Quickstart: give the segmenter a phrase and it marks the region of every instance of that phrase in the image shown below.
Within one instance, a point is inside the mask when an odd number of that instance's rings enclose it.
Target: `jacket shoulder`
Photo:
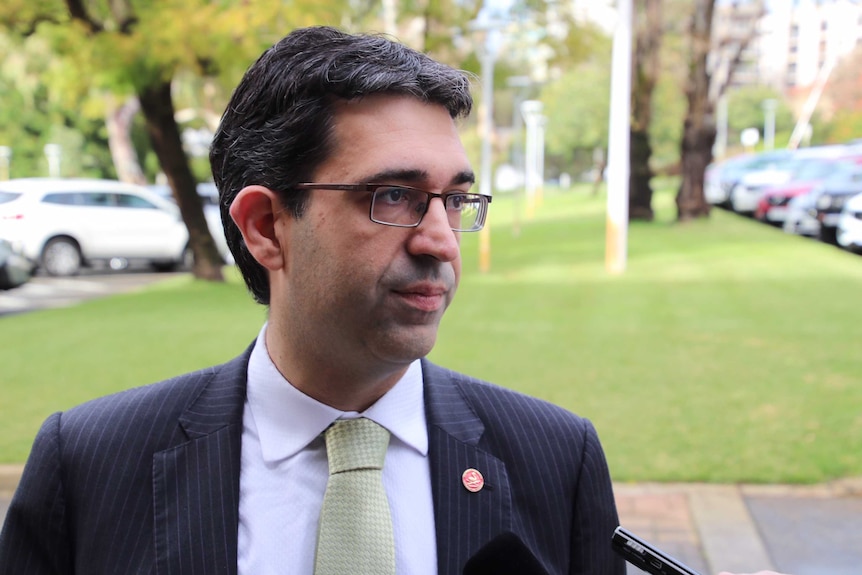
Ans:
[[[187,438],[180,423],[186,413],[198,411],[197,419],[205,418],[211,413],[225,424],[241,420],[245,389],[246,355],[229,362],[94,399],[55,415],[58,435],[61,439],[65,456],[76,457],[75,452],[96,450],[115,450],[119,453],[140,448],[144,443],[157,449]]]

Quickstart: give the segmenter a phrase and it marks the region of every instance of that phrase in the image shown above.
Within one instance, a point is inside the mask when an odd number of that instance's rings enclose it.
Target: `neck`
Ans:
[[[298,353],[278,331],[269,326],[265,335],[267,351],[276,368],[294,387],[310,397],[326,405],[342,411],[364,412],[396,384],[407,371],[409,364],[389,364],[381,363],[360,368],[358,362],[349,362],[340,358],[335,362],[331,351],[321,354],[305,351]]]

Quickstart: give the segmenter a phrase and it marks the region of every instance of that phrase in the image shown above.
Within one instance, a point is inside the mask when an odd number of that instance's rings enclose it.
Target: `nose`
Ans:
[[[449,221],[443,200],[439,198],[433,198],[430,202],[427,210],[420,224],[413,231],[408,242],[408,251],[414,255],[426,255],[443,262],[450,262],[460,257],[460,233],[452,230]]]

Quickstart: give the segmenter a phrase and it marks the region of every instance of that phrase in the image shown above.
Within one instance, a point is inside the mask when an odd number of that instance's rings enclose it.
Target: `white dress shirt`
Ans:
[[[323,432],[337,418],[368,417],[392,433],[383,469],[383,482],[390,502],[396,550],[396,570],[399,575],[435,575],[437,571],[436,543],[421,365],[418,360],[412,363],[405,374],[393,388],[363,413],[344,412],[321,403],[293,387],[278,371],[266,350],[264,325],[252,350],[248,370],[248,388],[243,417],[239,508],[238,575],[313,574],[319,516],[328,476],[328,465]]]

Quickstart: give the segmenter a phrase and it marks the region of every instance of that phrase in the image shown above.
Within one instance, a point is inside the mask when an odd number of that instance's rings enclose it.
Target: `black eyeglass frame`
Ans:
[[[313,189],[340,191],[365,192],[375,193],[379,188],[396,188],[424,194],[428,197],[424,210],[416,223],[402,224],[381,221],[373,218],[374,203],[373,198],[369,208],[369,218],[372,222],[382,225],[406,228],[414,228],[419,226],[427,213],[432,198],[440,198],[446,207],[448,197],[456,195],[481,199],[480,210],[476,220],[478,227],[467,229],[452,227],[453,231],[464,232],[471,232],[480,231],[484,226],[487,215],[487,209],[492,200],[492,196],[473,192],[452,191],[441,193],[436,193],[405,185],[393,184],[369,183],[341,184],[337,183],[299,183],[292,187],[297,190],[315,190]]]

